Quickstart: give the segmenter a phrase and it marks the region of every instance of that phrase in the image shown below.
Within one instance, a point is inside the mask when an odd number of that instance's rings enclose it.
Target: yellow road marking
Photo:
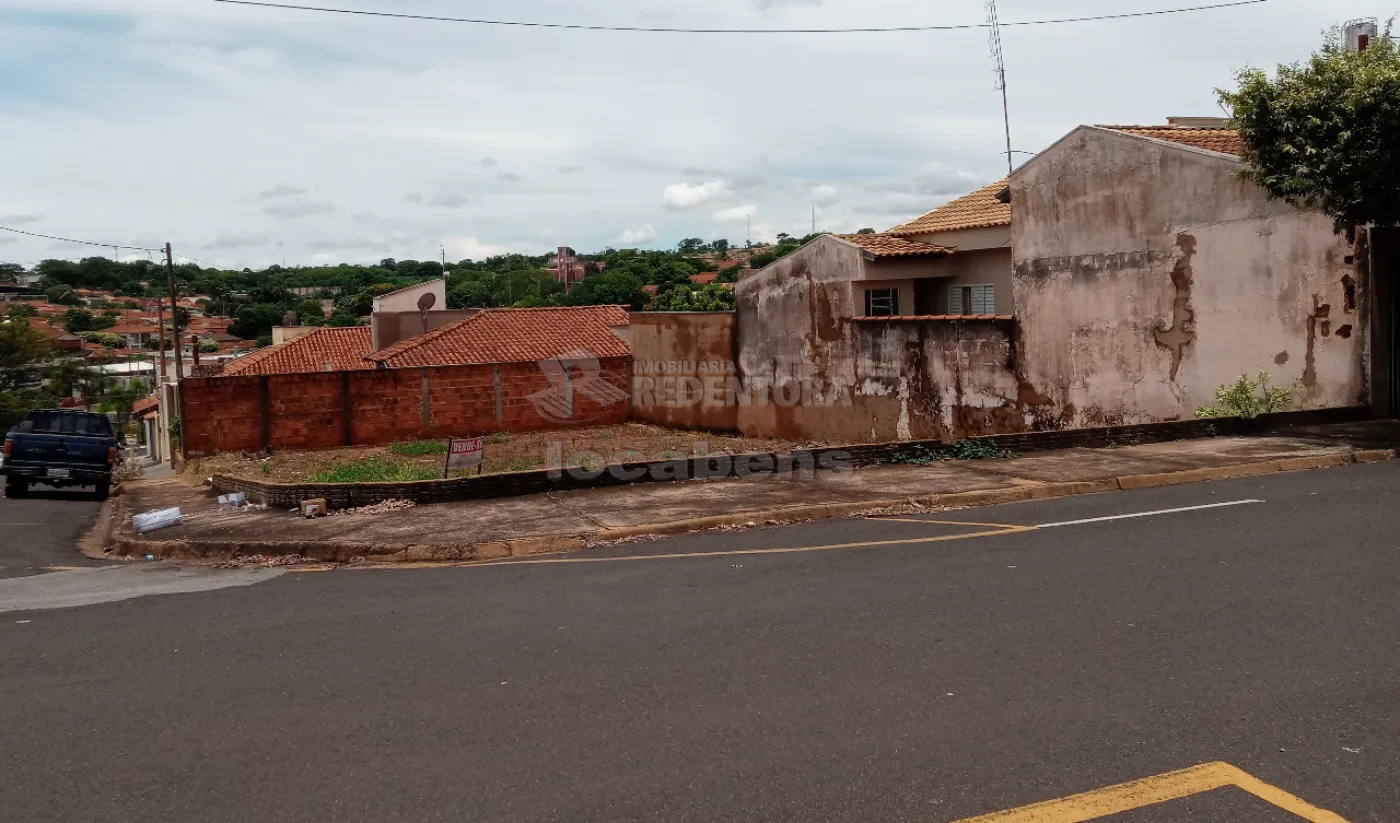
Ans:
[[[966,819],[958,823],[1081,823],[1233,786],[1244,790],[1275,806],[1312,823],[1348,823],[1335,814],[1313,806],[1226,763],[1217,762],[1020,808]]]
[[[922,519],[893,517],[871,517],[866,519],[875,522],[898,522],[939,525],[964,526],[1009,529],[1033,530],[1038,527],[1027,527],[1008,524],[987,523],[964,521],[929,520]]]
[[[1034,531],[1034,527],[1007,526],[988,531],[910,539],[862,542],[783,548],[659,554],[610,557],[570,557],[517,560],[470,564],[475,567],[490,567],[512,565],[575,564],[680,559],[807,553],[903,545],[912,545],[963,540]]]
[[[955,521],[909,520],[919,524],[980,527],[988,530],[968,533],[896,540],[859,542],[799,547],[617,556],[607,557],[544,557],[528,559],[508,558],[495,561],[444,561],[401,564],[396,563],[333,567],[290,567],[288,573],[311,573],[329,571],[335,569],[373,571],[423,570],[448,568],[489,567],[520,565],[553,565],[707,558],[777,554],[794,554],[890,546],[915,545],[971,539],[1035,531],[1036,527]]]

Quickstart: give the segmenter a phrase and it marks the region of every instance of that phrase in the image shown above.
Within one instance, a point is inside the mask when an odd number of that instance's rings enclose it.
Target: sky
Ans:
[[[255,8],[200,0],[0,0],[0,226],[69,238],[149,248],[172,243],[178,256],[228,268],[378,262],[381,258],[472,260],[506,252],[539,254],[565,244],[585,252],[614,247],[668,248],[687,237],[759,242],[812,231],[884,230],[1006,174],[1002,107],[985,30],[833,35],[717,35],[598,32],[494,27]],[[1302,60],[1321,43],[1323,30],[1349,19],[1395,13],[1362,0],[1271,0],[1261,5],[1141,19],[1003,29],[1012,133],[1018,165],[1082,123],[1164,123],[1167,115],[1219,116],[1215,89],[1230,84],[1237,70]],[[796,28],[964,24],[985,20],[983,0],[480,0],[318,0],[310,5],[447,16],[628,26]],[[1001,0],[1002,22],[1180,8],[1210,0]],[[0,261],[25,263],[114,252],[0,232]],[[151,254],[122,250],[123,260]]]

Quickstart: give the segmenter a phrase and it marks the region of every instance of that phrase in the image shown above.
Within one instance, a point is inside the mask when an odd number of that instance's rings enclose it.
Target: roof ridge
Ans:
[[[373,362],[380,362],[436,340],[449,331],[454,331],[461,328],[482,316],[492,309],[481,309],[474,314],[422,334],[402,340],[382,350],[369,353],[364,359]]]

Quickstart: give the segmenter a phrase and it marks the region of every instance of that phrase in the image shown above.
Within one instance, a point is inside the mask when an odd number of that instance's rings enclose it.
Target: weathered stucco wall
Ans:
[[[864,283],[851,287],[863,264],[859,251],[831,238],[822,238],[736,285],[740,375],[744,386],[736,405],[738,429],[747,435],[841,443],[940,438],[955,439],[976,434],[1025,431],[1027,416],[1018,411],[1019,391],[1012,366],[1013,323],[980,321],[851,321],[863,308],[852,303],[863,298]]]
[[[1275,384],[1293,389],[1296,409],[1312,409],[1366,404],[1368,327],[1364,273],[1348,262],[1353,249],[1323,216],[1268,199],[1263,191],[1234,177],[1241,166],[1231,158],[1084,127],[1012,176],[1015,303],[1021,330],[1022,378],[1044,413],[1074,427],[1191,418],[1197,407],[1213,403],[1216,389],[1247,372],[1270,371]]]
[[[633,357],[633,414],[635,420],[675,428],[717,431],[735,431],[738,427],[736,399],[737,367],[735,361],[735,314],[731,312],[713,313],[631,313],[630,334]]]

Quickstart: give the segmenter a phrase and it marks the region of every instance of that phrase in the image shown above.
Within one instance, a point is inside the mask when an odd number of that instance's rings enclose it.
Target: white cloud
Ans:
[[[713,220],[717,222],[743,222],[757,214],[758,210],[756,205],[750,204],[742,205],[728,208],[717,211],[712,215]]]
[[[511,249],[503,245],[496,245],[483,242],[475,237],[457,237],[444,240],[443,245],[448,253],[449,258],[462,259],[482,260],[487,258],[511,253]]]
[[[260,196],[264,198],[274,198],[303,195],[307,192],[304,189],[282,183],[260,193]]]
[[[493,167],[499,165],[498,161],[494,157],[486,156],[479,161],[479,165],[487,167]]]
[[[206,250],[229,250],[265,246],[272,243],[272,239],[269,235],[261,233],[243,232],[233,233],[221,232],[215,240],[205,245]]]
[[[698,184],[680,183],[667,185],[664,189],[661,202],[665,208],[680,211],[692,209],[712,203],[730,194],[728,183],[722,180],[712,180]]]
[[[524,177],[512,171],[506,171],[498,174],[498,179],[509,182],[519,182],[523,181]]]
[[[627,247],[649,245],[655,243],[658,238],[658,233],[652,225],[648,224],[635,229],[626,229],[615,238],[614,243],[619,246]]]
[[[9,236],[0,236],[0,246],[11,245],[19,242],[17,238]]]
[[[841,199],[838,189],[833,186],[826,184],[822,184],[813,188],[810,195],[812,202],[819,206],[826,206],[831,205],[837,202]]]
[[[300,200],[283,204],[270,206],[263,209],[263,213],[269,216],[279,218],[292,218],[329,213],[335,210],[334,204],[327,201],[315,201]]]
[[[43,215],[24,213],[26,214],[10,214],[0,215],[0,223],[11,226],[26,225],[36,223],[43,219]]]
[[[403,200],[406,202],[413,204],[419,204],[423,203],[424,199],[422,195],[418,193],[409,193],[404,195]]]
[[[0,212],[47,216],[39,225],[54,235],[120,241],[153,231],[192,252],[225,229],[282,238],[286,246],[218,252],[239,268],[276,259],[307,262],[312,240],[369,235],[394,246],[380,257],[424,259],[444,236],[473,237],[521,251],[540,245],[538,226],[552,226],[559,242],[590,252],[611,243],[622,226],[652,225],[658,246],[724,229],[736,242],[744,224],[713,222],[715,212],[750,204],[777,230],[809,221],[813,190],[820,183],[840,191],[820,229],[858,223],[883,228],[1006,174],[1001,97],[991,89],[984,38],[974,32],[816,37],[694,38],[695,49],[675,37],[369,23],[355,18],[308,14],[305,26],[287,14],[185,0],[0,0],[0,76],[8,81],[0,108],[5,156],[25,158],[4,168]],[[1334,4],[1280,0],[1269,6],[1011,32],[1013,148],[1042,150],[1083,122],[1162,122],[1166,114],[1216,113],[1215,88],[1230,85],[1235,69],[1303,60],[1338,14]],[[819,27],[981,22],[983,0],[837,2],[596,0],[584,10],[589,23]],[[458,210],[418,208],[403,201],[404,192],[470,194],[473,204]],[[261,210],[302,200],[333,202],[335,210],[295,222]],[[43,239],[17,236],[0,257],[31,262],[51,255]],[[908,106],[909,78],[938,77],[937,106]],[[660,117],[636,101],[686,101],[714,116]],[[562,0],[541,0],[539,15],[584,14]],[[83,55],[59,72],[34,72],[56,55]],[[1120,0],[1131,11],[1160,8],[1153,0]],[[528,183],[501,183],[495,174],[509,167]],[[308,192],[261,199],[276,184]],[[161,121],[149,115],[163,105],[180,115]]]
[[[472,200],[463,196],[452,194],[440,194],[433,197],[426,202],[430,206],[441,207],[451,209],[457,209],[469,204]]]

